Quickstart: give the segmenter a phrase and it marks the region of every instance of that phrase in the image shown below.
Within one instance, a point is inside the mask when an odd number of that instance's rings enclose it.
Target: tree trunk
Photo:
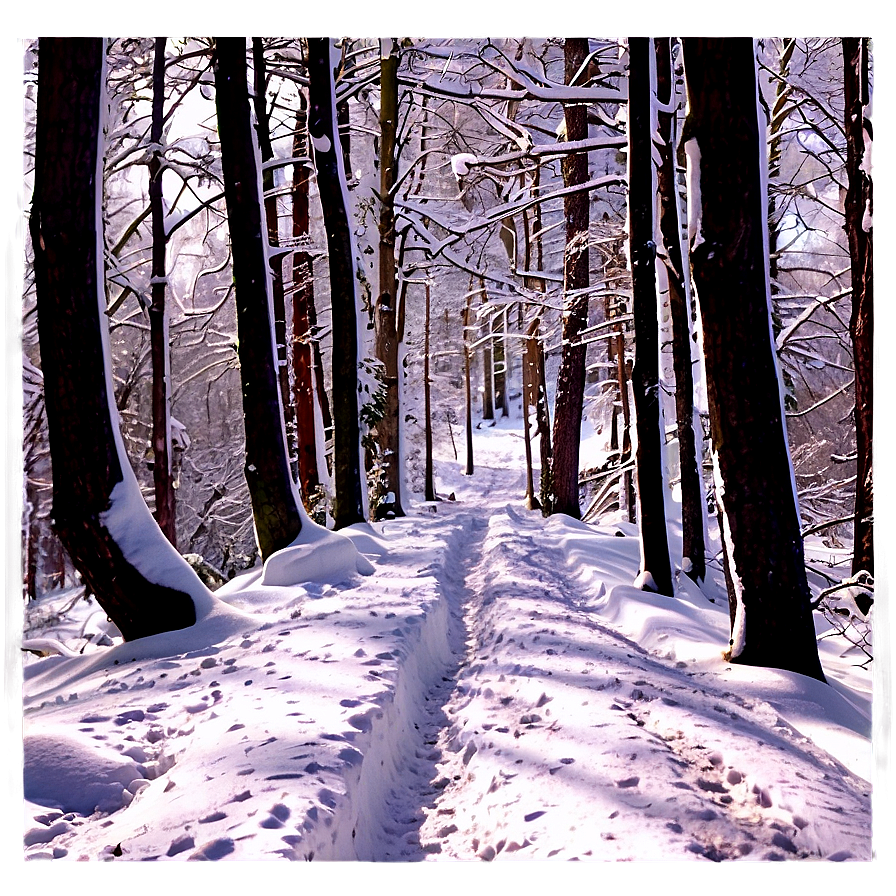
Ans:
[[[584,399],[586,348],[579,337],[588,320],[589,254],[589,195],[586,190],[564,196],[564,208],[566,227],[566,245],[564,261],[564,297],[563,344],[555,404],[551,477],[553,494],[549,512],[563,513],[578,519],[581,515],[578,484],[581,423]],[[569,187],[585,183],[588,179],[588,154],[583,152],[566,154],[562,163],[564,186]],[[586,140],[588,135],[587,110],[586,105],[568,105],[564,108],[567,141]],[[584,62],[588,52],[588,40],[567,38],[564,43],[566,83],[570,83]]]
[[[396,142],[398,107],[398,55],[397,40],[386,39],[390,51],[381,55],[380,144],[379,292],[374,312],[376,356],[383,365],[385,397],[383,417],[376,423],[376,435],[384,477],[383,488],[386,493],[376,508],[376,515],[379,519],[404,515],[401,500],[401,484],[403,464],[401,449],[399,354],[400,341],[397,330],[396,248],[394,201],[394,186],[397,176]]]
[[[695,431],[694,396],[689,278],[685,279],[682,249],[680,214],[675,167],[676,122],[674,113],[658,111],[660,165],[657,171],[660,202],[660,223],[665,251],[665,263],[669,287],[677,428],[681,477],[682,550],[683,568],[694,582],[705,580],[704,503],[702,483],[702,458],[697,455]],[[674,96],[671,47],[670,38],[657,38],[656,43],[657,75],[657,92],[660,105],[670,103]]]
[[[491,318],[488,314],[485,319],[484,327],[487,338],[483,340],[483,393],[482,420],[494,420],[494,367],[493,346],[491,338]],[[486,304],[488,300],[484,278],[480,277],[481,303]]]
[[[336,529],[365,521],[365,502],[362,490],[360,444],[360,426],[357,385],[358,356],[357,306],[354,259],[348,216],[347,191],[336,126],[333,70],[330,60],[331,39],[327,38],[308,38],[309,102],[309,133],[313,149],[328,245],[332,318],[333,409],[334,427],[334,482],[335,496],[333,512]]]
[[[526,506],[529,510],[541,508],[541,504],[535,495],[531,441],[530,408],[536,408],[539,400],[538,352],[537,339],[538,318],[532,321],[529,328],[522,357],[522,402],[526,467]]]
[[[312,499],[320,484],[316,438],[315,413],[315,374],[312,341],[311,315],[314,299],[312,256],[308,251],[295,251],[292,258],[293,285],[292,298],[292,334],[293,404],[295,412],[298,477],[306,509],[311,509]],[[292,215],[293,238],[297,242],[308,238],[310,222],[309,189],[309,175],[306,163],[298,160],[293,167]],[[307,154],[306,138],[307,118],[305,111],[300,102],[296,115],[296,125],[293,143],[293,157],[300,159]]]
[[[473,475],[474,470],[472,426],[471,364],[472,351],[470,347],[470,339],[472,311],[472,276],[469,290],[467,297],[463,319],[463,340],[465,387],[466,456],[465,474],[469,476]]]
[[[291,543],[300,534],[302,523],[294,482],[289,467],[273,328],[272,302],[267,289],[268,264],[265,226],[262,220],[261,180],[256,161],[256,146],[250,122],[245,38],[217,38],[215,76],[217,109],[226,202],[233,261],[246,448],[245,476],[251,499],[257,542],[263,560]]]
[[[663,450],[664,438],[659,398],[659,350],[653,207],[656,196],[652,155],[652,48],[648,38],[629,38],[630,61],[628,117],[629,161],[629,233],[632,274],[632,301],[635,335],[635,359],[632,375],[637,435],[636,468],[638,518],[641,540],[641,569],[637,582],[642,589],[673,596],[665,516],[663,470]]]
[[[850,325],[855,377],[855,410],[857,457],[856,497],[854,523],[854,551],[852,569],[854,575],[863,569],[874,574],[872,444],[873,424],[873,229],[872,224],[873,186],[870,174],[871,122],[865,117],[865,108],[870,102],[868,38],[843,38],[844,73],[848,187],[845,204],[846,226],[851,258],[852,310]]]
[[[430,283],[426,282],[425,287],[424,351],[424,371],[423,375],[424,393],[425,460],[425,479],[424,500],[429,501],[436,501],[437,497],[435,488],[433,462],[433,443],[431,405],[430,370]]]
[[[285,254],[269,253],[269,266],[271,273],[272,296],[278,379],[287,439],[287,452],[292,470],[297,452],[298,441],[305,438],[305,434],[296,432],[296,417],[289,385],[285,300],[283,268]],[[254,81],[254,105],[259,146],[262,163],[272,160],[274,155],[270,134],[270,124],[265,98],[267,82],[266,69],[262,40],[258,38],[252,38]],[[277,198],[273,193],[275,186],[274,169],[262,168],[262,186],[268,244],[272,247],[280,247]]]
[[[699,176],[699,195],[688,199],[700,203],[700,224],[691,238],[691,263],[700,306],[711,429],[716,467],[717,500],[720,507],[732,628],[729,656],[733,662],[787,669],[824,680],[817,652],[792,470],[789,456],[775,350],[771,333],[767,249],[765,128],[760,126],[754,46],[751,39],[685,39],[683,44],[690,115],[684,134],[691,162],[700,166],[688,178],[693,185]]]
[[[786,79],[789,74],[789,65],[795,46],[795,38],[783,38],[783,49],[779,66],[779,73],[784,79],[776,82],[774,104],[772,109],[769,130],[769,181],[770,187],[777,184],[777,179],[780,174],[780,162],[782,151],[782,131],[787,118],[786,109],[789,102],[792,89]],[[773,296],[778,293],[778,248],[780,221],[776,208],[776,195],[773,188],[769,188],[768,200],[770,289]]]
[[[134,566],[131,537],[152,545],[164,559],[166,568],[181,560],[165,540],[143,504],[125,508],[125,499],[139,495],[139,487],[129,466],[114,416],[102,270],[102,223],[98,215],[103,180],[101,110],[105,102],[103,39],[40,39],[34,192],[30,220],[37,299],[38,323],[53,479],[53,514],[55,530],[87,586],[127,640],[193,625],[197,615],[191,595],[147,578],[148,571]],[[184,578],[202,589],[199,581],[183,570]]]
[[[149,195],[151,211],[152,253],[151,303],[149,309],[152,379],[152,425],[153,471],[155,499],[155,517],[162,531],[173,546],[177,546],[175,496],[171,449],[170,404],[170,354],[166,305],[166,257],[167,239],[163,201],[163,153],[161,146],[163,138],[165,85],[165,59],[166,37],[156,37],[154,52],[151,139],[154,149],[149,162]]]

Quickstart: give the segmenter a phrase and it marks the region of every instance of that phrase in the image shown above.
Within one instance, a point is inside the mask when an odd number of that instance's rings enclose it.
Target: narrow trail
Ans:
[[[375,861],[402,860],[538,858],[631,860],[675,857],[717,861],[740,858],[859,857],[866,851],[868,795],[863,783],[783,721],[770,719],[771,707],[744,700],[682,662],[652,655],[605,623],[587,604],[596,584],[583,588],[551,537],[552,522],[506,505],[523,487],[509,467],[477,470],[477,480],[457,503],[438,505],[437,518],[455,527],[437,577],[449,611],[448,637],[452,656],[419,703],[407,760],[392,777],[373,845],[357,857]],[[758,781],[746,760],[758,740],[781,754],[781,775],[774,781]],[[847,835],[832,843],[826,831],[838,829]]]

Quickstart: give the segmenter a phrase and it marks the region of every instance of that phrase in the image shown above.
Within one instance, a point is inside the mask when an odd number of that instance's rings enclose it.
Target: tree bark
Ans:
[[[295,410],[298,476],[306,509],[311,509],[312,498],[320,484],[317,453],[315,417],[315,374],[312,340],[311,318],[314,305],[313,261],[308,251],[296,251],[292,258],[293,285],[292,298],[292,333],[293,405]],[[309,189],[309,174],[305,162],[297,161],[293,167],[292,216],[293,237],[297,241],[308,238],[310,222]],[[306,139],[307,115],[300,102],[296,115],[296,125],[293,143],[293,156],[299,160],[309,152]]]
[[[873,428],[873,229],[871,216],[873,209],[873,186],[870,174],[870,149],[872,136],[871,123],[865,116],[865,108],[870,102],[868,38],[843,38],[845,125],[847,140],[847,162],[848,184],[845,205],[846,229],[851,257],[852,313],[850,322],[855,378],[855,412],[857,455],[856,495],[854,521],[854,549],[852,571],[854,575],[863,569],[874,574],[872,444]]]
[[[701,220],[691,242],[691,263],[701,311],[709,407],[732,625],[729,657],[732,662],[783,668],[824,680],[817,652],[796,499],[779,388],[779,376],[771,330],[767,248],[765,128],[760,126],[754,47],[751,39],[685,39],[683,44],[690,115],[683,135],[693,162],[699,157],[699,172],[691,171],[691,184],[699,177],[699,195],[688,200],[700,203]]]
[[[118,432],[110,378],[101,253],[103,244],[100,194],[103,184],[101,110],[105,100],[103,39],[40,39],[34,192],[30,220],[37,298],[38,323],[53,479],[53,514],[55,530],[87,586],[127,640],[186,627],[196,622],[195,606],[188,593],[149,580],[125,556],[106,515],[113,504],[113,491],[127,479],[124,490],[139,493]],[[159,543],[168,546],[157,528]]]
[[[385,394],[383,418],[376,423],[376,436],[384,478],[383,486],[385,493],[375,511],[377,518],[404,516],[401,499],[402,460],[400,446],[401,425],[399,359],[400,342],[397,329],[396,246],[394,200],[394,187],[397,176],[396,146],[398,107],[398,49],[396,39],[385,39],[389,46],[389,53],[381,55],[380,143],[379,294],[374,313],[376,356],[383,365]]]
[[[430,365],[430,336],[431,306],[430,285],[428,281],[425,285],[424,351],[424,371],[423,375],[424,393],[425,462],[424,489],[424,500],[429,501],[436,501],[437,497],[435,488],[433,460],[433,444],[431,402]]]
[[[294,484],[289,466],[273,327],[272,301],[267,289],[268,265],[265,224],[262,220],[261,180],[256,161],[256,146],[250,122],[245,38],[217,38],[215,75],[217,112],[236,298],[240,366],[246,446],[245,476],[251,499],[257,541],[263,560],[291,543],[300,534],[302,523]]]
[[[336,125],[334,79],[330,56],[331,40],[327,38],[308,38],[309,102],[309,132],[313,148],[328,245],[332,318],[332,337],[334,445],[334,521],[337,529],[365,520],[361,475],[360,430],[357,384],[358,354],[357,308],[354,261],[348,217],[346,184]]]
[[[629,38],[630,60],[628,118],[629,146],[629,231],[635,340],[635,357],[632,378],[637,433],[636,468],[638,518],[641,540],[641,568],[638,580],[641,589],[673,596],[664,505],[663,454],[664,434],[662,430],[659,394],[658,300],[656,286],[654,227],[653,210],[656,194],[653,175],[651,102],[652,98],[651,60],[652,48],[648,38]]]
[[[658,111],[660,165],[657,171],[660,202],[660,224],[665,252],[665,264],[669,289],[673,345],[673,366],[675,378],[675,397],[681,480],[682,547],[683,567],[693,581],[700,582],[705,579],[704,504],[701,467],[703,459],[697,456],[695,430],[691,319],[688,283],[685,278],[682,250],[680,213],[675,167],[675,151],[676,131],[674,113]],[[671,45],[671,38],[658,38],[655,43],[657,64],[657,89],[659,104],[669,104],[674,96]]]
[[[162,145],[164,120],[165,60],[166,38],[157,36],[154,49],[151,142],[154,148],[149,163],[149,195],[151,211],[152,255],[151,302],[149,309],[152,380],[152,425],[153,473],[155,500],[155,517],[162,531],[173,546],[177,546],[175,495],[171,451],[170,407],[170,356],[168,322],[166,307],[166,258],[167,240],[162,183],[164,170]]]
[[[579,451],[585,380],[586,346],[581,343],[580,335],[588,320],[589,254],[589,195],[586,190],[564,196],[564,209],[566,228],[566,246],[564,260],[564,294],[563,347],[555,403],[551,476],[552,499],[549,509],[551,513],[563,513],[578,519],[581,515],[579,503]],[[565,155],[562,164],[564,186],[568,187],[586,183],[588,179],[588,158],[587,151]],[[588,54],[588,39],[568,38],[564,41],[565,81],[570,84]],[[565,105],[566,139],[570,141],[586,140],[588,135],[587,106],[582,105]]]
[[[465,386],[466,457],[465,475],[472,476],[474,471],[472,424],[471,364],[472,351],[470,347],[470,335],[472,323],[472,278],[471,276],[470,289],[467,296],[463,319],[463,343]]]

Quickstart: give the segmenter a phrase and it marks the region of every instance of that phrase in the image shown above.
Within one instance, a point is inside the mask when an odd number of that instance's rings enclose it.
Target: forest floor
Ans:
[[[729,635],[724,580],[715,568],[701,590],[677,570],[674,599],[633,589],[640,555],[636,528],[616,520],[590,525],[523,509],[522,437],[508,425],[476,432],[476,474],[465,478],[453,458],[439,461],[439,493],[456,499],[414,505],[406,518],[347,530],[375,572],[344,581],[261,586],[259,570],[239,577],[217,592],[221,609],[189,630],[77,652],[105,617],[84,600],[59,616],[66,595],[54,595],[31,608],[31,646],[54,640],[76,655],[25,661],[25,856],[61,860],[154,860],[281,859],[391,862],[556,860],[712,860],[868,859],[871,855],[871,675],[848,645],[830,637],[819,642],[828,685],[792,673],[730,665],[720,655]]]

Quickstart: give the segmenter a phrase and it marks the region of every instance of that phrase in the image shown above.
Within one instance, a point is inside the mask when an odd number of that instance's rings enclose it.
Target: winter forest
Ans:
[[[70,861],[360,860],[365,862],[871,860],[873,623],[875,598],[872,451],[873,44],[869,38],[57,38],[23,40],[25,251],[21,325],[22,409],[21,632],[25,858]]]

